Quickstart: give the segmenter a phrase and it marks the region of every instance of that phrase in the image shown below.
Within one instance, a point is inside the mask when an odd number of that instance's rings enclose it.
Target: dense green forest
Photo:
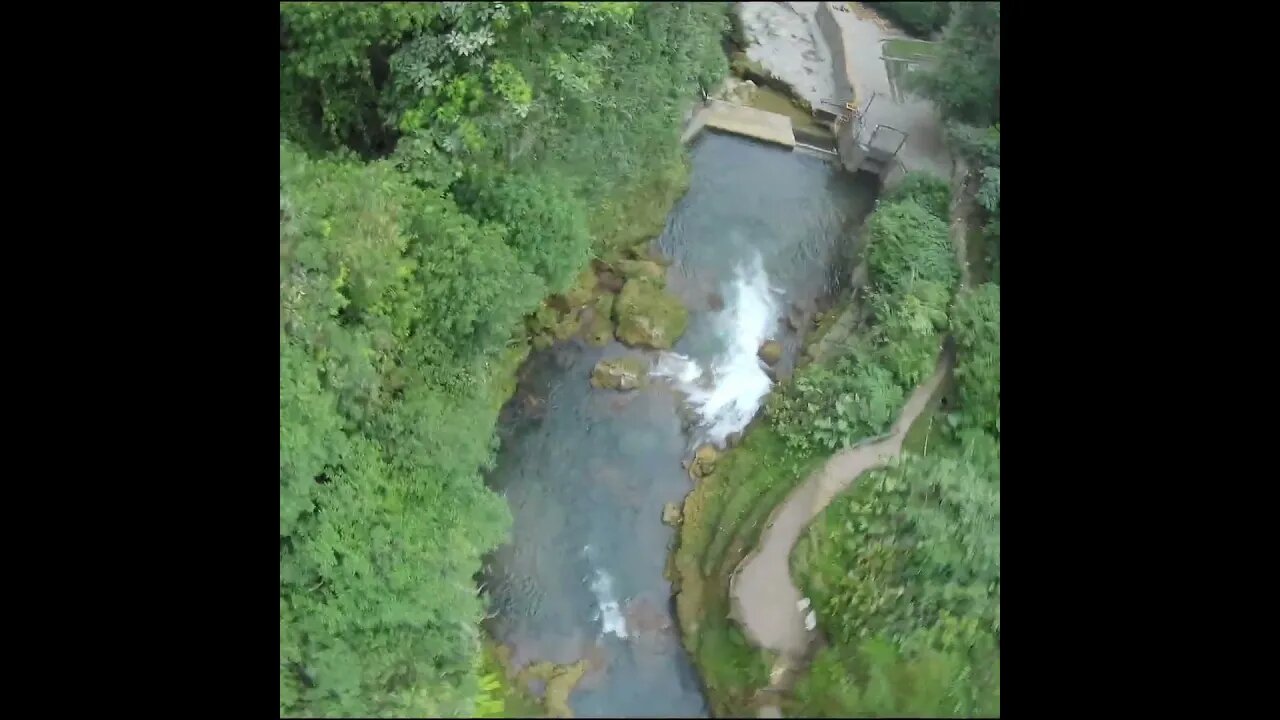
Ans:
[[[505,539],[510,525],[509,509],[481,480],[494,458],[494,422],[528,346],[524,322],[549,295],[566,291],[591,257],[644,232],[684,170],[678,136],[682,117],[701,87],[710,87],[728,71],[719,43],[727,25],[725,3],[448,3],[301,3],[281,5],[280,372],[280,712],[290,716],[381,715],[458,716],[495,711],[493,682],[480,683],[482,601],[474,578],[482,556]]]
[[[502,692],[481,649],[479,559],[509,536],[509,510],[481,479],[494,458],[496,417],[554,295],[569,292],[589,260],[652,235],[687,172],[678,140],[682,118],[701,88],[712,88],[728,71],[721,47],[728,3],[290,3],[281,5],[280,712],[286,716],[462,716],[500,713]],[[910,80],[944,113],[949,144],[972,168],[979,227],[970,239],[973,286],[963,287],[946,225],[958,199],[941,179],[915,174],[884,196],[866,226],[869,276],[864,330],[778,389],[758,424],[689,498],[677,557],[681,622],[717,713],[741,711],[768,681],[768,666],[727,619],[723,584],[756,539],[761,521],[791,488],[832,452],[885,431],[914,387],[932,372],[943,337],[954,338],[957,359],[949,401],[908,437],[908,456],[867,475],[817,519],[793,556],[794,575],[811,599],[829,643],[793,690],[788,713],[824,716],[994,714],[999,708],[999,3],[971,3],[870,3],[917,35],[943,30],[938,65]]]

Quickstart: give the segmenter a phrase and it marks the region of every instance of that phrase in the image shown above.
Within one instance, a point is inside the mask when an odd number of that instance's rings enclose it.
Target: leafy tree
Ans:
[[[917,37],[927,38],[944,27],[951,15],[951,2],[868,2],[867,4]]]
[[[492,683],[479,677],[478,621],[483,607],[472,580],[482,557],[503,539],[511,522],[504,502],[484,487],[480,474],[494,459],[494,426],[516,354],[507,345],[547,293],[566,288],[592,253],[590,230],[631,190],[665,176],[680,157],[677,127],[699,84],[724,75],[726,62],[718,46],[727,6],[721,3],[567,3],[289,4],[281,6],[280,276],[281,378],[281,715],[457,715],[495,711]]]
[[[469,206],[476,216],[502,223],[508,230],[506,241],[522,267],[528,268],[542,278],[550,292],[561,293],[567,290],[575,279],[575,271],[585,265],[590,256],[591,244],[584,203],[563,183],[539,174],[508,176],[491,185],[482,186],[472,191]]]
[[[766,413],[791,450],[803,456],[842,449],[864,439],[881,434],[889,428],[904,399],[904,392],[890,371],[877,364],[866,354],[856,352],[838,359],[831,367],[811,365],[802,370],[791,385],[771,395],[767,402]]]
[[[875,332],[880,344],[879,361],[894,374],[900,386],[908,390],[916,387],[933,373],[942,343],[942,333],[948,326],[947,308],[951,301],[949,288],[935,281],[919,280],[911,282],[900,294],[892,295],[873,291],[869,297],[869,305],[877,321]]]
[[[999,490],[973,466],[960,459],[934,453],[926,457],[906,456],[889,468],[872,471],[829,507],[796,564],[827,632],[846,644],[854,644],[858,639],[883,634],[905,650],[928,646],[943,650],[971,647],[979,634],[999,632]],[[817,554],[821,564],[804,562]]]
[[[829,646],[819,651],[808,672],[797,683],[791,715],[818,717],[997,717],[1000,713],[1000,672],[998,655],[974,658],[972,653],[928,649],[908,654],[882,638],[871,638],[851,647]]]
[[[925,457],[905,456],[890,467],[868,473],[824,511],[795,552],[794,566],[834,648],[797,692],[803,703],[832,705],[835,716],[915,713],[963,716],[998,704],[998,644],[1000,625],[999,535],[999,487],[963,458],[936,454]],[[829,690],[830,698],[821,698],[819,689]]]
[[[881,197],[880,202],[887,205],[909,200],[914,201],[934,216],[944,221],[948,220],[950,211],[950,188],[946,180],[926,171],[912,171],[907,173],[897,185],[890,189]]]
[[[1000,128],[998,124],[985,128],[981,128],[960,124],[950,126],[947,130],[948,143],[960,153],[975,162],[980,179],[980,185],[977,199],[980,205],[993,217],[998,218],[1000,198]]]
[[[492,352],[500,328],[508,332],[519,317],[508,297],[485,287],[511,287],[519,278],[499,228],[485,229],[444,200],[431,201],[383,163],[354,164],[338,160],[310,160],[286,143],[281,148],[282,345],[281,350],[281,714],[464,714],[477,692],[472,666],[478,643],[476,622],[482,611],[471,580],[481,556],[499,542],[510,522],[505,504],[483,486],[478,470],[492,460],[493,407],[485,385],[440,383],[428,363],[456,364],[462,358]],[[507,253],[506,267],[494,254]]]
[[[868,221],[868,234],[867,257],[869,272],[877,288],[892,294],[900,292],[915,280],[938,282],[947,287],[953,287],[958,280],[959,274],[945,222],[931,213],[913,200],[879,205]]]
[[[438,3],[283,3],[280,8],[281,64],[281,123],[292,138],[331,148],[341,144],[367,151],[389,144],[384,120],[378,109],[381,88],[386,84],[390,50],[413,33],[427,29],[440,12]]]
[[[980,127],[999,123],[1000,36],[1000,2],[965,2],[952,4],[951,18],[944,32],[938,59],[930,68],[910,76],[913,89],[921,91],[937,104],[945,120]]]

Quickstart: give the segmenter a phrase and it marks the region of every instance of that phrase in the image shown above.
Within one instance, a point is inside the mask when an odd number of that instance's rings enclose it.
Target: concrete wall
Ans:
[[[829,2],[820,2],[815,14],[815,19],[833,56],[833,74],[837,91],[841,97],[851,99],[856,107],[860,107],[863,99],[857,97],[857,91],[849,67],[844,47],[844,42]]]
[[[840,125],[836,135],[837,143],[837,149],[844,167],[848,172],[856,172],[861,165],[866,153],[858,143],[854,133],[854,125],[850,123],[845,123]]]

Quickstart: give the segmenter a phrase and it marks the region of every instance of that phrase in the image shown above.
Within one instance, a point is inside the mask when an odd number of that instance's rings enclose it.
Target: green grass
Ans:
[[[907,60],[931,60],[936,59],[939,51],[939,44],[925,41],[903,38],[895,38],[885,41],[882,45],[882,56],[891,58]]]
[[[754,716],[757,691],[768,685],[772,656],[751,646],[729,615],[728,584],[733,571],[755,545],[768,514],[811,469],[811,463],[796,463],[785,459],[785,444],[772,428],[763,423],[752,427],[740,445],[719,457],[716,472],[700,481],[685,503],[679,545],[674,558],[678,585],[677,606],[685,646],[696,661],[716,716]]]

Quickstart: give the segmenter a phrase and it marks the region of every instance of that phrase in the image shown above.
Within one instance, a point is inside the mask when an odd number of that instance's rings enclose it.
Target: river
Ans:
[[[589,657],[593,666],[570,699],[576,716],[695,717],[709,713],[697,675],[680,643],[669,582],[662,576],[675,531],[660,521],[665,502],[680,502],[693,486],[681,463],[701,441],[721,443],[757,412],[772,383],[755,354],[763,339],[782,340],[785,351],[779,369],[785,373],[794,361],[800,340],[786,320],[794,308],[812,308],[834,286],[837,249],[853,241],[855,227],[872,208],[876,184],[864,176],[850,177],[818,157],[707,132],[692,147],[691,188],[672,210],[657,246],[669,260],[668,287],[690,308],[689,328],[669,354],[631,350],[614,341],[601,349],[574,340],[534,354],[521,370],[519,391],[504,409],[500,427],[501,451],[488,482],[508,499],[514,517],[513,540],[490,557],[486,581],[494,615],[487,625],[492,636],[509,647],[516,666],[543,659],[562,664]],[[592,389],[587,380],[597,360],[624,355],[648,357],[654,380],[645,388],[627,393]],[[681,414],[697,417],[687,431]]]

